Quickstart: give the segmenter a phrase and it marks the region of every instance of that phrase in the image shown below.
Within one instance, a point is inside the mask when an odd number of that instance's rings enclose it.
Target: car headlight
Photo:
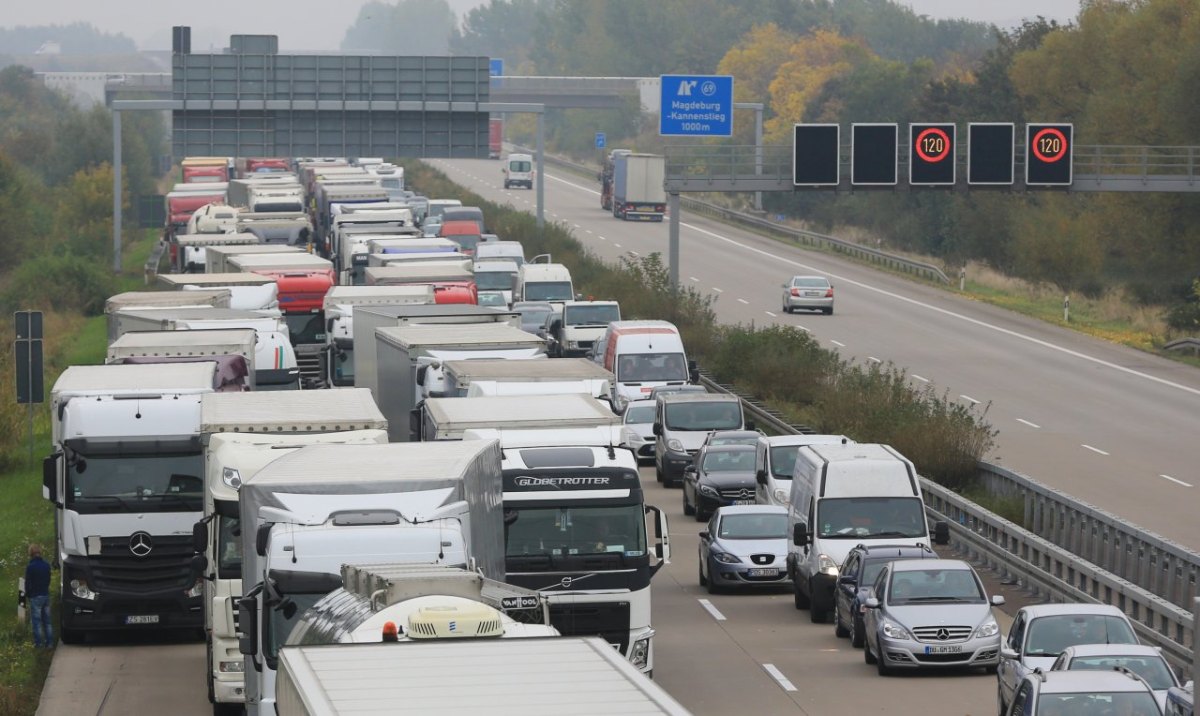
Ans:
[[[720,497],[719,493],[714,487],[707,485],[699,485],[699,492],[704,495],[709,497],[716,498]]]
[[[621,435],[621,442],[622,446],[626,446],[635,445],[641,442],[636,432],[628,428],[623,428]]]
[[[242,482],[239,471],[236,468],[226,467],[222,469],[222,482],[227,486],[236,490],[240,489]]]
[[[781,504],[786,506],[790,504],[789,501],[790,497],[786,490],[780,489],[774,489],[774,495],[775,499]]]
[[[818,557],[818,569],[821,574],[837,577],[839,573],[839,566],[834,560],[827,555],[821,553]]]
[[[198,578],[191,588],[185,591],[185,597],[192,598],[202,596],[204,587],[204,581]]]
[[[913,640],[908,630],[901,625],[889,619],[884,619],[881,626],[883,633],[887,638],[901,640]]]
[[[670,450],[681,453],[686,451],[683,446],[681,442],[677,439],[669,439],[667,442],[667,448]]]
[[[640,670],[645,669],[648,664],[650,645],[652,634],[634,642],[630,650],[629,656],[629,660],[632,665]]]
[[[742,562],[737,556],[727,553],[714,550],[710,554],[715,561],[725,564],[738,564]]]
[[[1000,629],[998,624],[994,618],[990,618],[976,629],[976,637],[989,637],[994,636],[999,633]]]
[[[244,660],[237,660],[235,661],[220,661],[218,665],[218,669],[220,673],[234,673],[239,674],[244,673]]]
[[[88,600],[94,600],[98,597],[97,593],[91,590],[86,579],[80,578],[70,580],[69,585],[72,593],[76,598]]]

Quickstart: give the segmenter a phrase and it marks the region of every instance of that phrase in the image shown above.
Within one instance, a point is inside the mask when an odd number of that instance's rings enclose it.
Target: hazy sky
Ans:
[[[279,34],[281,51],[336,50],[345,32],[366,0],[15,0],[6,4],[0,26],[35,25],[81,21],[89,22],[106,32],[120,32],[129,36],[143,49],[170,49],[170,26],[189,24],[192,28],[192,44],[195,51],[224,47],[230,34]],[[1022,17],[1041,15],[1061,21],[1072,20],[1078,12],[1079,0],[898,0],[916,12],[936,18],[962,17],[996,23],[1004,27],[1014,26]],[[480,4],[479,0],[450,0],[450,5],[459,11]]]

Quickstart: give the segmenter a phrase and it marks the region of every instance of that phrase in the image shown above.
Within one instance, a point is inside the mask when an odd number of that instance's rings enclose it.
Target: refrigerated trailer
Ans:
[[[181,363],[186,362],[215,362],[217,366],[213,389],[220,392],[240,392],[254,389],[254,363],[256,344],[256,332],[249,328],[220,330],[154,331],[125,333],[110,344],[107,351],[105,364]]]

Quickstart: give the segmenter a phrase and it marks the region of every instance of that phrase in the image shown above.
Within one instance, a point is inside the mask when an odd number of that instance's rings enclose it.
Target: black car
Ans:
[[[717,508],[728,505],[744,505],[755,504],[756,485],[754,475],[756,447],[748,445],[723,445],[706,447],[697,456],[694,463],[686,467],[683,474],[683,510],[685,515],[695,515],[697,521],[707,521]]]
[[[938,555],[926,545],[900,544],[878,545],[867,546],[860,543],[850,551],[840,570],[835,591],[835,634],[839,637],[849,637],[854,648],[862,647],[864,643],[864,626],[862,612],[868,591],[886,564],[897,560],[920,559],[937,559]]]

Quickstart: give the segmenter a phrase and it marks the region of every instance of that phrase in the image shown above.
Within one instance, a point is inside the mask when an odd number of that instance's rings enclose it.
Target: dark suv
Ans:
[[[860,543],[850,551],[840,570],[835,591],[835,634],[839,637],[849,637],[853,647],[860,648],[864,643],[864,628],[862,612],[867,593],[885,565],[891,561],[913,559],[937,559],[938,555],[926,545],[896,544],[868,546]]]

